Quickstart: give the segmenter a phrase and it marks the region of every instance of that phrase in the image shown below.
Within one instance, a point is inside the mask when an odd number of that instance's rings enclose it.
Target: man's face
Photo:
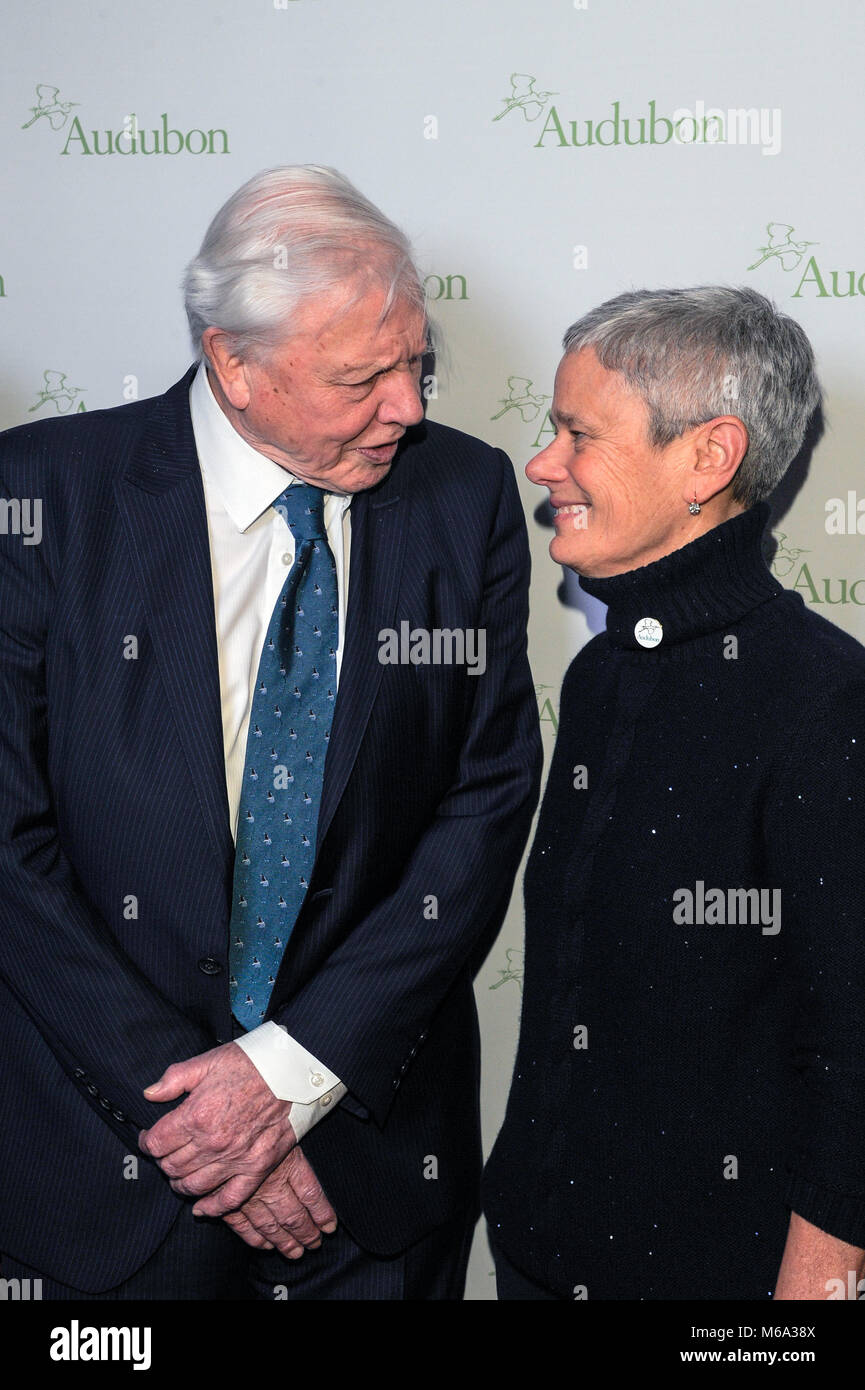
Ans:
[[[660,450],[650,444],[648,410],[641,398],[630,390],[621,374],[603,368],[591,347],[563,357],[556,375],[551,416],[557,436],[525,469],[530,480],[549,488],[556,534],[550,545],[550,556],[558,563],[591,577],[604,577],[641,567],[687,543],[695,527],[687,507],[689,481],[687,435]]]
[[[255,448],[302,480],[330,492],[353,493],[373,487],[388,473],[402,433],[424,416],[419,394],[420,365],[426,342],[425,316],[403,300],[397,300],[382,323],[379,319],[386,292],[373,286],[347,310],[340,312],[356,288],[342,285],[303,306],[295,319],[296,331],[259,361],[247,360],[210,375],[217,399],[238,432]]]

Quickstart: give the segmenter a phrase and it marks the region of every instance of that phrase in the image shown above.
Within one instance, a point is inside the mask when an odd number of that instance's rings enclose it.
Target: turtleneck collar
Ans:
[[[691,543],[643,567],[607,578],[579,577],[581,587],[607,606],[607,637],[612,647],[637,651],[662,649],[716,632],[783,591],[783,587],[772,576],[763,557],[761,544],[770,509],[763,501],[706,532]],[[644,622],[652,618],[656,626]],[[663,631],[658,637],[657,623]],[[635,635],[639,627],[642,640]]]

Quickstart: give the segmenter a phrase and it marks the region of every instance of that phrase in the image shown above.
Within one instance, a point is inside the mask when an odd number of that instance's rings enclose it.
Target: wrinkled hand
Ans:
[[[160,1079],[143,1092],[149,1101],[164,1102],[188,1093],[186,1101],[138,1136],[141,1151],[156,1159],[176,1193],[202,1198],[194,1205],[193,1214],[217,1217],[239,1209],[298,1142],[290,1121],[291,1102],[278,1100],[242,1048],[231,1042],[188,1060],[170,1065]]]
[[[223,1219],[248,1245],[262,1249],[276,1249],[292,1260],[300,1258],[305,1249],[317,1248],[321,1243],[322,1233],[331,1233],[336,1229],[337,1218],[300,1146],[296,1146],[270,1174],[240,1210],[226,1214]]]

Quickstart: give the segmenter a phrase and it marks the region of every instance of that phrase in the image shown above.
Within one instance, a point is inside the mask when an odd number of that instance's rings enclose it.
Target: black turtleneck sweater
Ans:
[[[557,742],[525,879],[526,960],[520,1041],[506,1117],[485,1174],[485,1206],[492,1238],[524,1274],[553,1293],[597,1299],[768,1299],[773,1291],[791,1211],[845,1242],[865,1244],[865,649],[776,583],[760,553],[769,508],[762,503],[643,569],[580,585],[608,605],[607,630],[582,649],[564,677]],[[647,617],[660,622],[664,635],[655,647],[641,647],[634,630]]]

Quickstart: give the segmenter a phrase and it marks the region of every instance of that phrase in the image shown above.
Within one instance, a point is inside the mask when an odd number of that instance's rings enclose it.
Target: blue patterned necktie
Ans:
[[[263,647],[252,705],[238,819],[229,959],[231,1008],[236,1019],[247,1029],[258,1026],[264,1017],[285,947],[306,893],[316,852],[316,834],[325,760],[335,702],[338,635],[338,594],[335,563],[327,541],[323,515],[323,491],[299,482],[286,489],[274,505],[283,515],[295,539],[295,559],[273,613]]]

